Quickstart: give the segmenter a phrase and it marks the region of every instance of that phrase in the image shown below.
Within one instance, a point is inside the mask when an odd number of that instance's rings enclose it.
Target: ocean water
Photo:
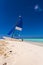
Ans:
[[[43,37],[42,39],[40,38],[41,39],[35,38],[37,39],[33,38],[35,39],[32,38],[30,39],[24,39],[24,41],[28,41],[37,42],[43,42]]]

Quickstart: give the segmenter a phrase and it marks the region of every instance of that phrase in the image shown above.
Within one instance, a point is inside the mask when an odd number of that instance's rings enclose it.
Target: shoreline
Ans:
[[[39,42],[31,41],[27,41],[23,40],[26,42],[34,45],[41,46],[43,47],[43,42]]]

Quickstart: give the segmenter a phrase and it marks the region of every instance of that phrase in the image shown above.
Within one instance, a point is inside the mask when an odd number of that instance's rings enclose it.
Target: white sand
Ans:
[[[5,47],[6,47],[6,50],[5,53],[7,53],[7,55],[5,56],[3,54],[2,55],[0,55],[0,65],[3,65],[4,63],[7,63],[7,65],[43,65],[43,47],[42,46],[34,45],[34,44],[32,44],[32,42],[25,42],[24,41],[22,42],[22,41],[19,41],[15,39],[8,38],[7,37],[4,39],[4,41],[6,43]],[[12,51],[11,53],[9,51]],[[2,43],[2,42],[1,43]],[[30,43],[31,43],[31,44]]]

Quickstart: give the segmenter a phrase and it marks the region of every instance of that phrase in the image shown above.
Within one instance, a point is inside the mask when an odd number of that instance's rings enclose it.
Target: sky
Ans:
[[[16,23],[18,20],[18,16],[21,15],[22,15],[23,19],[23,29],[22,34],[23,36],[32,37],[43,37],[43,0],[0,0],[0,36],[7,35],[7,34]],[[38,7],[37,8],[37,6],[38,6]],[[36,7],[36,8],[35,9],[35,7]]]

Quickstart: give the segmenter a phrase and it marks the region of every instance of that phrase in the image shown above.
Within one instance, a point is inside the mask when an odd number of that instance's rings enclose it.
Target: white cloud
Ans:
[[[40,12],[43,11],[43,10],[39,5],[35,5],[34,8],[35,10]]]
[[[34,8],[35,10],[39,9],[39,6],[37,5],[36,4]]]

